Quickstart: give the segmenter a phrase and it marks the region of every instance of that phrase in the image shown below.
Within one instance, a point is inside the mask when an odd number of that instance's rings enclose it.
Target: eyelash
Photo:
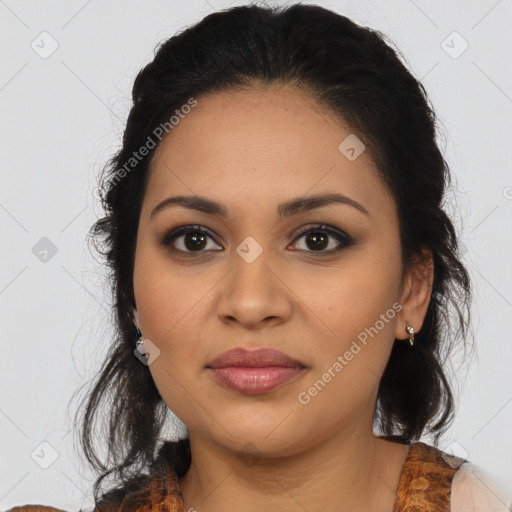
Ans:
[[[323,232],[335,238],[341,245],[334,249],[318,251],[305,250],[305,252],[310,253],[315,257],[320,257],[330,255],[337,253],[353,244],[353,240],[350,236],[343,232],[333,228],[325,224],[319,224],[311,226],[306,226],[300,229],[298,234],[292,243],[296,243],[302,236],[311,232]],[[196,257],[207,251],[202,250],[198,251],[185,251],[170,247],[171,243],[180,236],[192,233],[196,234],[199,233],[206,235],[211,238],[217,243],[212,233],[207,229],[199,225],[188,225],[169,231],[159,243],[164,247],[169,248],[174,252],[189,257]]]

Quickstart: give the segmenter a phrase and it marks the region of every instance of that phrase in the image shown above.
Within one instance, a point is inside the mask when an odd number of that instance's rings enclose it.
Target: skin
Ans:
[[[350,162],[337,148],[352,131],[342,120],[290,85],[216,93],[198,98],[198,105],[162,140],[155,153],[140,216],[134,268],[135,318],[140,331],[161,351],[148,368],[165,403],[188,427],[192,456],[192,467],[179,481],[187,509],[193,507],[200,512],[245,510],[316,511],[363,510],[391,512],[408,446],[377,437],[372,430],[378,386],[393,344],[407,341],[406,323],[420,331],[429,301],[432,276],[432,258],[403,275],[396,203],[379,177],[367,152]],[[222,386],[204,367],[222,352],[240,346],[251,348],[273,347],[302,362],[307,368],[299,378],[265,394],[249,396]],[[297,396],[314,384],[365,329],[375,324],[397,302],[403,307],[308,404],[301,404]],[[279,220],[276,205],[299,196],[334,192],[344,194],[366,208],[368,215],[347,204],[334,204]],[[173,205],[150,218],[151,209],[169,196],[196,194],[223,203],[229,212],[229,219]],[[158,243],[174,228],[192,224],[203,226],[217,235],[190,258],[171,251],[173,246],[186,252],[185,236],[179,236],[166,248]],[[333,236],[327,237],[325,248],[318,249],[297,229],[323,222],[348,234],[354,242],[331,255],[314,256],[341,245]],[[235,250],[250,235],[264,251],[249,264]]]

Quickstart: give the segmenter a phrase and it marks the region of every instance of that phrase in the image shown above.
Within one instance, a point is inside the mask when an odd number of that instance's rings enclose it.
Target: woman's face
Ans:
[[[399,312],[408,292],[401,280],[401,253],[396,203],[375,173],[370,158],[351,133],[335,116],[288,86],[279,90],[259,89],[204,96],[158,145],[141,211],[135,258],[134,283],[138,325],[145,338],[160,350],[148,368],[166,405],[187,425],[191,440],[193,436],[237,452],[249,443],[253,450],[271,456],[290,455],[340,432],[371,432],[378,386],[395,338],[406,339],[405,320],[415,320],[417,330],[423,318],[405,316],[407,308]],[[220,380],[208,365],[223,352],[240,347],[248,349],[269,348],[278,350],[301,363],[301,371],[279,370],[292,379],[265,391],[260,384],[249,390],[234,389]],[[207,213],[172,202],[152,215],[153,209],[168,197],[197,196],[219,204],[227,215]],[[342,202],[329,202],[315,208],[279,208],[301,197],[319,196],[337,194],[348,199]],[[192,225],[191,234],[179,234],[172,241],[167,235],[176,228]],[[233,374],[266,372],[237,368]],[[299,230],[311,228],[309,235]]]

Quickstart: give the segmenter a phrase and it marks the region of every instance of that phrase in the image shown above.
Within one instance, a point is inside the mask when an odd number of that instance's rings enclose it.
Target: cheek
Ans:
[[[141,270],[134,280],[137,282],[135,293],[141,320],[141,325],[144,336],[157,346],[160,352],[157,358],[148,367],[156,387],[167,406],[186,424],[198,421],[194,414],[203,411],[204,407],[199,406],[204,400],[204,392],[197,388],[197,376],[202,364],[197,341],[202,339],[201,333],[204,329],[204,321],[199,318],[202,306],[201,295],[205,294],[205,287],[198,290],[193,281],[180,278],[176,272],[162,272],[156,264]]]
[[[202,275],[202,279],[195,280],[190,268],[185,268],[175,265],[163,249],[153,247],[145,236],[141,239],[136,252],[134,271],[134,292],[142,331],[145,336],[159,343],[167,343],[180,336],[180,331],[186,328],[188,333],[198,324],[190,319],[200,306],[201,297],[205,295],[211,286],[208,282],[209,274]]]
[[[159,356],[149,367],[156,385],[165,401],[169,404],[179,396],[185,394],[184,389],[190,388],[194,379],[205,363],[201,357],[199,344],[205,337],[208,294],[218,279],[214,273],[193,271],[191,267],[181,269],[167,257],[164,251],[150,247],[146,240],[146,245],[141,244],[136,255],[134,273],[134,290],[142,334],[159,348]]]
[[[400,279],[400,262],[396,255],[377,251],[362,251],[344,260],[342,265],[328,273],[324,271],[312,275],[311,269],[308,274],[313,278],[307,281],[310,287],[316,281],[316,286],[307,290],[297,281],[295,290],[303,290],[296,293],[308,293],[306,301],[317,312],[320,317],[325,319],[325,324],[332,327],[332,335],[345,340],[356,337],[361,331],[372,326],[380,319],[381,315],[389,311],[389,315],[394,317],[396,312],[391,306],[399,299]],[[389,321],[384,328],[379,324],[382,330],[392,330]],[[313,295],[312,289],[316,290]]]
[[[311,307],[329,328],[328,337],[316,336],[318,365],[311,377],[312,382],[321,377],[329,369],[337,376],[328,387],[336,394],[344,399],[351,400],[363,395],[372,393],[386,365],[394,340],[396,317],[402,306],[398,303],[400,283],[400,260],[394,252],[386,252],[382,250],[356,255],[341,268],[331,280],[323,282],[317,289],[316,301],[320,306],[315,307],[310,303]],[[325,393],[324,399],[329,399],[329,393]],[[324,380],[330,380],[330,375],[326,375]],[[350,390],[351,396],[346,395],[346,390]],[[315,339],[314,331],[311,338]]]
[[[350,297],[350,291],[354,293],[352,300],[348,298],[342,300],[338,307],[331,307],[325,320],[334,333],[329,339],[317,336],[317,358],[311,373],[300,389],[300,403],[304,404],[303,414],[308,418],[315,418],[315,423],[325,425],[334,430],[364,411],[371,415],[371,404],[375,399],[381,377],[387,363],[394,341],[394,327],[396,316],[400,306],[397,302],[393,302],[394,294],[390,292],[390,287],[370,285],[366,293],[361,294],[361,281],[356,274],[352,274],[350,279],[343,281],[340,289]],[[331,295],[332,300],[335,301],[335,295]]]

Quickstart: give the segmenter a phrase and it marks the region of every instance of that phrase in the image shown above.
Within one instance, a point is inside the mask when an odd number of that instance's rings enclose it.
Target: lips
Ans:
[[[290,367],[304,368],[305,366],[299,361],[294,359],[279,351],[272,349],[260,349],[251,351],[241,348],[237,348],[228,351],[222,354],[212,361],[207,367],[210,368],[241,367],[263,368],[266,367]]]
[[[307,370],[300,361],[294,359],[279,351],[271,349],[262,349],[251,351],[239,347],[224,353],[215,359],[206,367],[216,380],[229,388],[248,395],[254,395],[268,392],[284,384],[297,379]]]

